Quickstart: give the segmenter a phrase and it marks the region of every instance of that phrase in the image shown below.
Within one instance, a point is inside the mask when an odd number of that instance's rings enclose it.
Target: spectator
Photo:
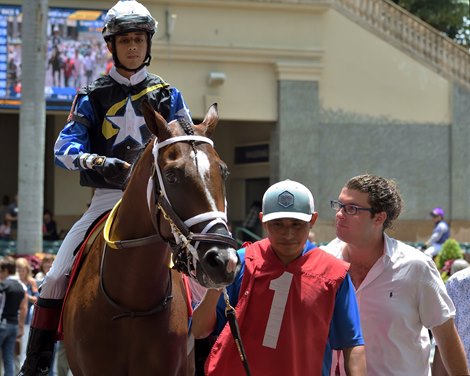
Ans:
[[[62,73],[64,65],[64,57],[63,57],[59,47],[57,46],[53,48],[53,50],[51,56],[49,60],[49,65],[52,69],[52,75],[53,85],[57,87],[61,86],[62,78]]]
[[[0,239],[3,240],[10,240],[11,236],[11,226],[9,221],[5,218],[0,226]]]
[[[82,61],[84,73],[85,73],[86,83],[89,84],[92,82],[93,75],[95,64],[95,60],[92,56],[91,52],[87,51]]]
[[[51,211],[46,209],[45,211],[44,209],[43,222],[43,239],[46,240],[51,241],[58,240],[59,238],[57,230],[57,226]]]
[[[49,271],[55,258],[55,256],[51,254],[47,254],[43,256],[43,257],[40,264],[39,271],[35,276],[36,282],[38,287],[39,286],[40,287],[46,275]]]
[[[65,347],[63,341],[59,341],[56,345],[55,353],[56,355],[55,360],[57,367],[57,376],[67,376],[70,370],[70,366],[69,365]]]
[[[451,275],[446,284],[446,289],[456,308],[455,322],[458,332],[463,344],[467,359],[467,364],[470,365],[470,286],[470,272],[469,263],[465,260],[459,259],[454,261],[451,270]],[[432,376],[447,376],[448,374],[442,361],[438,347],[436,347],[434,357],[432,368]]]
[[[73,81],[71,81],[71,79],[73,80],[75,69],[75,62],[73,58],[71,57],[67,57],[64,64],[64,85],[65,87],[69,87],[71,83],[73,86]]]
[[[24,327],[27,311],[27,302],[28,300],[25,287],[15,276],[16,268],[15,259],[7,255],[0,263],[0,290],[3,309],[1,314],[0,329],[0,346],[2,355],[4,370],[4,376],[13,376],[15,369],[14,359],[15,355],[15,346],[17,338],[21,338],[24,333]]]
[[[453,375],[468,375],[464,351],[453,320],[455,313],[454,305],[447,294],[443,282],[433,261],[418,250],[388,236],[384,231],[392,226],[393,221],[398,218],[402,208],[402,199],[394,181],[372,175],[361,175],[350,179],[342,189],[337,200],[331,201],[331,206],[336,212],[336,238],[325,247],[328,251],[350,263],[350,275],[355,288],[359,304],[360,316],[366,347],[367,370],[369,375],[393,376],[428,375],[429,371],[430,341],[427,328],[431,329],[433,335],[442,352],[447,369]]]
[[[73,71],[73,76],[72,74],[73,81],[73,85],[76,89],[77,88],[81,87],[81,81],[83,73],[83,59],[81,55],[80,54],[78,49],[75,49],[74,62],[75,69]]]
[[[360,328],[356,301],[347,271],[348,265],[317,248],[309,248],[306,242],[309,231],[318,217],[311,192],[302,184],[289,180],[285,180],[273,185],[264,193],[260,217],[268,237],[237,251],[243,265],[233,284],[227,287],[230,303],[233,307],[237,306],[237,315],[241,334],[250,368],[254,375],[328,375],[331,364],[331,348],[343,350],[346,367],[351,375],[365,375],[364,347]],[[220,290],[208,290],[199,306],[195,309],[192,328],[195,338],[203,338],[215,331],[221,333],[213,347],[206,363],[207,375],[244,375],[242,365],[225,318],[225,303]]]
[[[448,224],[444,220],[444,216],[445,214],[443,208],[436,207],[431,211],[430,215],[434,223],[434,228],[430,237],[424,244],[425,249],[424,253],[432,258],[438,255],[441,250],[443,243],[449,238],[450,234],[450,229]]]
[[[309,243],[313,246],[315,246],[315,233],[313,229],[310,229],[307,240],[308,240]]]
[[[8,195],[4,195],[2,199],[2,202],[0,206],[0,223],[4,223],[3,222],[5,219],[6,214],[8,213],[9,207],[11,203],[10,197]]]
[[[14,200],[9,206],[7,212],[5,216],[6,221],[8,221],[10,225],[11,231],[11,238],[16,241],[17,230],[18,208],[18,195],[16,194],[14,198]]]
[[[24,326],[24,330],[27,334],[30,326],[33,308],[39,294],[37,285],[36,281],[33,277],[32,273],[32,269],[30,263],[26,258],[21,257],[16,259],[16,272],[20,281],[26,286],[26,292],[28,301],[27,312],[25,319]],[[21,339],[20,346],[20,353],[15,355],[15,359],[16,373],[18,373],[23,362],[26,356],[27,335],[23,335]]]

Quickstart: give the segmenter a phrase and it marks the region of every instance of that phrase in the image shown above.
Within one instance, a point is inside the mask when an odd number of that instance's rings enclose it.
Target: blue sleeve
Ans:
[[[332,349],[339,350],[346,348],[357,346],[364,345],[360,323],[360,317],[355,292],[349,274],[347,274],[336,295],[335,304],[332,320],[330,324],[329,341],[326,346],[324,357],[322,372],[322,376],[329,376],[331,367],[332,357]]]
[[[240,259],[241,264],[241,268],[234,281],[231,285],[227,286],[227,292],[229,296],[230,305],[235,308],[238,302],[240,289],[245,267],[245,248],[243,248],[239,250],[238,249],[237,253]],[[225,310],[226,304],[225,305],[224,295],[222,294],[218,302],[216,309],[217,315],[217,319],[216,328],[213,334],[219,335],[225,325],[227,321],[225,314]]]
[[[75,159],[82,153],[86,152],[90,152],[90,146],[88,128],[83,124],[75,120],[70,120],[65,126],[59,135],[54,146],[55,164],[60,167],[70,170],[77,170],[78,168],[74,163]],[[88,96],[79,96],[71,111],[84,117],[90,124],[94,124],[95,121],[91,104],[89,100]]]
[[[355,293],[349,274],[347,274],[338,291],[336,298],[333,316],[330,327],[329,339],[332,349],[342,349],[356,346],[364,344],[360,322],[359,310],[358,307]]]
[[[171,90],[171,102],[169,118],[166,120],[169,122],[176,119],[184,119],[190,123],[192,122],[190,112],[186,104],[180,91],[173,87]]]

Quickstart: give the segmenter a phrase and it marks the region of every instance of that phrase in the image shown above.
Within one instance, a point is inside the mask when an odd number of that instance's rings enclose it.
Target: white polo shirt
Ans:
[[[456,307],[456,311],[455,324],[465,349],[468,364],[470,365],[470,267],[469,267],[452,275],[446,283],[446,288],[448,293]]]
[[[455,307],[446,292],[444,284],[432,259],[418,250],[385,235],[385,246],[384,255],[378,259],[356,291],[365,346],[367,362],[367,372],[369,376],[384,376],[388,375],[399,376],[428,376],[430,372],[429,362],[430,350],[430,342],[427,330],[442,324],[455,316]],[[339,258],[343,258],[342,253],[345,242],[335,239],[322,248]]]

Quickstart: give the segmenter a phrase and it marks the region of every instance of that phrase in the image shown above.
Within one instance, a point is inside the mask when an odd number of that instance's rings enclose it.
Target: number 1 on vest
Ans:
[[[276,348],[282,322],[290,288],[292,282],[293,274],[285,271],[281,276],[276,279],[273,279],[270,283],[270,289],[274,290],[274,294],[270,312],[263,341],[263,346],[275,349]]]

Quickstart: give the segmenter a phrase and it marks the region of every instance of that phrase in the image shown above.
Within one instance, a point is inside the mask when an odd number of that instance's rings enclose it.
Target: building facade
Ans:
[[[396,179],[405,201],[405,207],[392,235],[407,241],[423,241],[431,232],[430,209],[443,206],[452,225],[453,236],[460,241],[470,241],[470,195],[466,193],[470,182],[470,105],[470,59],[469,54],[391,3],[381,0],[171,0],[142,0],[160,24],[152,48],[153,59],[149,70],[159,75],[182,91],[195,120],[200,120],[211,103],[218,102],[221,120],[214,138],[216,148],[229,167],[231,173],[227,182],[229,219],[236,225],[241,223],[253,201],[259,200],[270,183],[287,178],[300,181],[314,192],[319,218],[316,227],[317,241],[328,241],[334,236],[334,213],[329,207],[330,200],[336,198],[342,186],[351,177],[365,172]],[[51,110],[47,112],[45,206],[53,210],[60,227],[66,230],[82,212],[91,196],[90,190],[78,186],[78,174],[53,167],[52,148],[56,137],[66,121],[67,110]],[[14,194],[17,187],[18,123],[19,110],[3,108],[0,112],[1,166],[9,178],[1,185],[0,194]],[[115,1],[91,1],[49,0],[50,7],[107,10]],[[0,4],[22,4],[14,0]]]

